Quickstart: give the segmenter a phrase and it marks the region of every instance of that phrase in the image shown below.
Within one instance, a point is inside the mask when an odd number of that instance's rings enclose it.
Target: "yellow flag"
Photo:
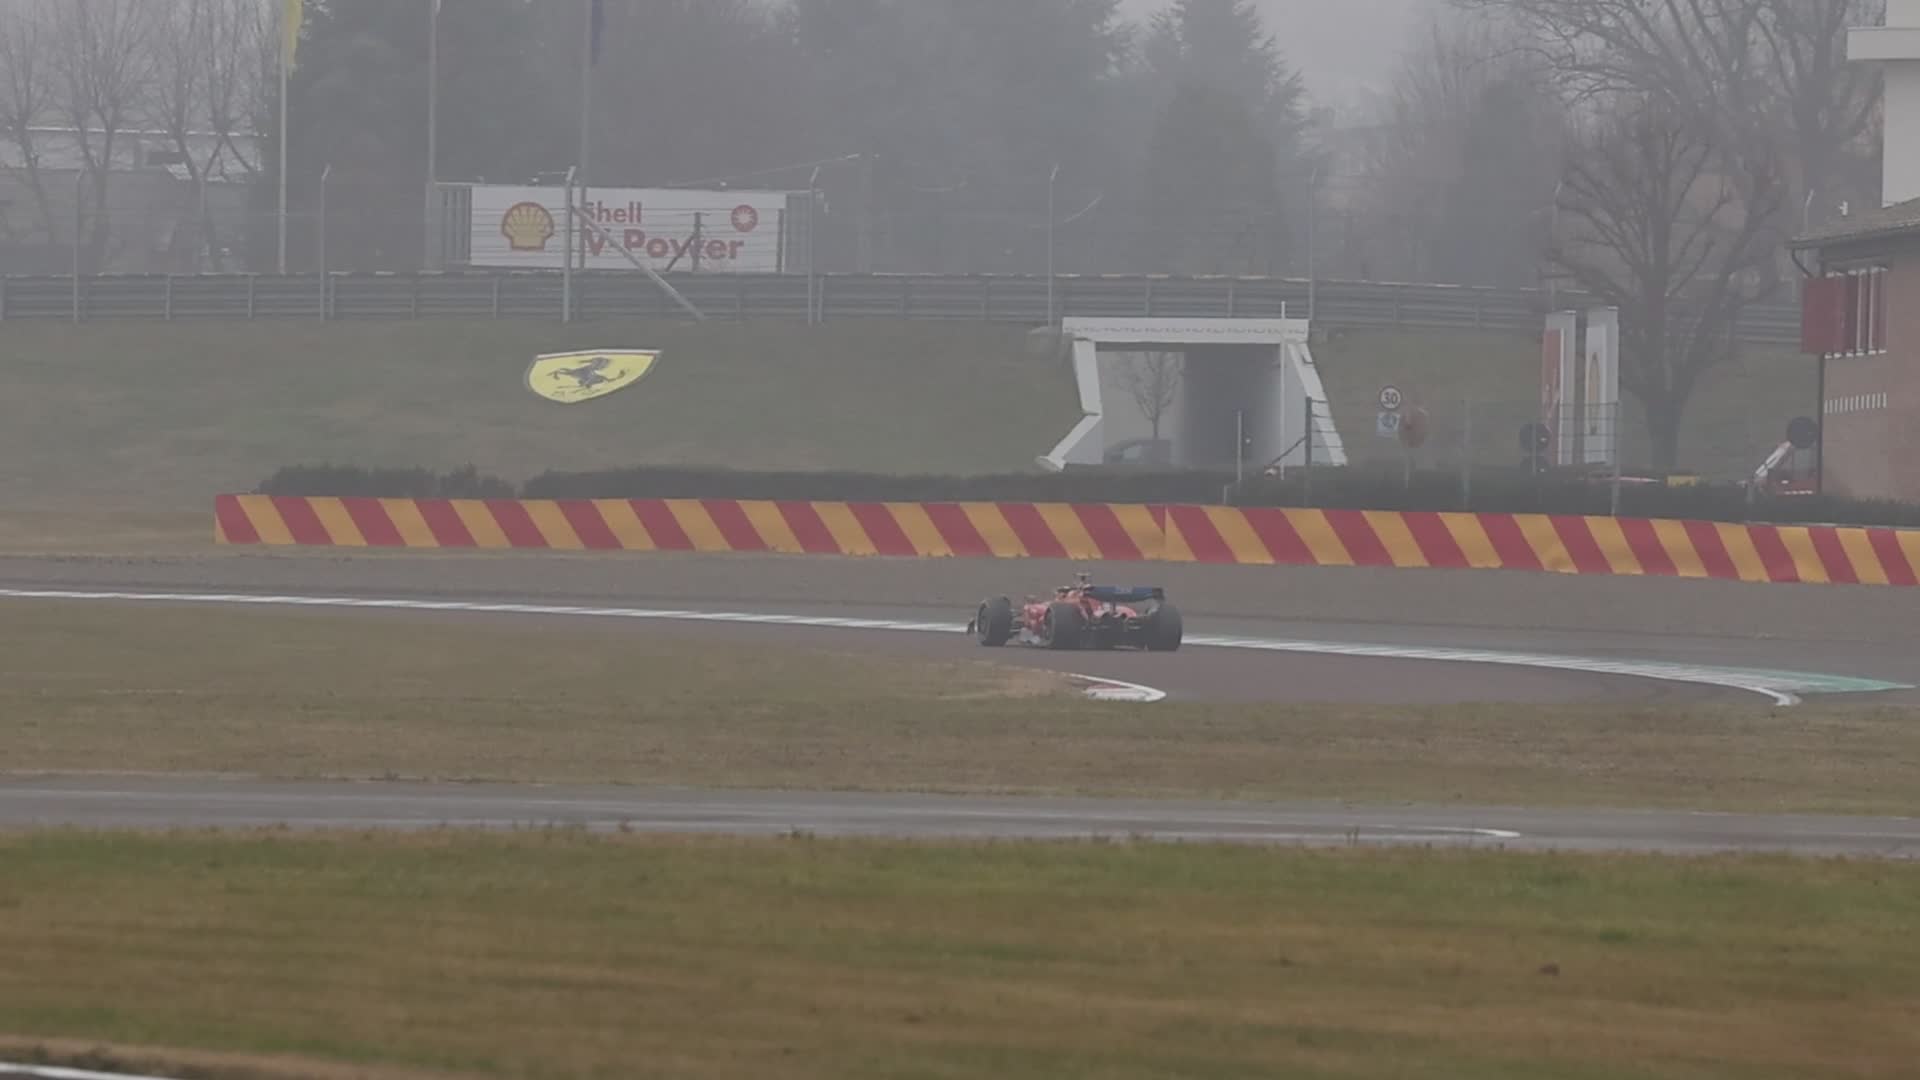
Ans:
[[[284,0],[282,21],[283,39],[282,63],[288,70],[295,65],[304,16],[304,0]]]

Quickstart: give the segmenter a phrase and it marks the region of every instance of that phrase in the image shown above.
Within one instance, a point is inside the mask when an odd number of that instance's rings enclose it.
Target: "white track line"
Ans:
[[[1800,705],[1803,694],[1868,693],[1916,689],[1906,685],[1867,679],[1796,672],[1737,669],[1641,660],[1607,660],[1572,656],[1434,647],[1376,645],[1318,641],[1199,636],[1185,639],[1190,646],[1336,656],[1504,666],[1618,676],[1729,689],[1766,696],[1780,706]],[[0,589],[0,598],[135,602],[160,602],[447,612],[741,624],[924,633],[964,634],[964,627],[956,623],[757,613],[536,604],[259,594]],[[1116,688],[1109,693],[1164,695],[1153,689],[1097,679]]]
[[[119,1073],[105,1073],[57,1067],[7,1063],[0,1063],[0,1076],[16,1076],[34,1078],[38,1080],[167,1080],[162,1078]]]

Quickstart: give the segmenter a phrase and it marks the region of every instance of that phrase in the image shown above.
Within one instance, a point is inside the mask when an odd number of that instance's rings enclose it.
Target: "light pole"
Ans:
[[[83,312],[81,275],[82,271],[82,235],[84,231],[84,188],[87,175],[85,167],[76,170],[74,233],[72,257],[73,280],[72,297],[72,321],[77,324],[82,321]]]
[[[1556,185],[1550,209],[1550,218],[1547,260],[1550,264],[1548,268],[1548,281],[1549,313],[1557,311],[1557,289],[1559,276],[1557,268],[1552,266],[1552,252],[1558,245],[1561,198],[1565,185],[1565,180],[1561,179]]]
[[[563,216],[565,233],[563,274],[562,321],[569,325],[573,320],[573,280],[574,268],[573,251],[576,241],[584,249],[584,237],[576,237],[575,212],[575,185],[579,170],[576,166],[568,169],[565,179],[565,207]]]
[[[1049,329],[1056,325],[1056,300],[1055,295],[1056,285],[1055,262],[1056,255],[1055,240],[1056,223],[1055,206],[1055,193],[1060,167],[1056,162],[1052,168],[1048,181],[1047,202],[1047,308]]]
[[[319,272],[320,317],[324,322],[329,316],[329,271],[327,253],[327,187],[331,172],[331,164],[327,163],[320,174],[318,196],[318,209],[316,229],[316,255]]]
[[[282,41],[279,69],[279,126],[277,134],[279,155],[278,170],[277,272],[282,276],[287,275],[289,194],[289,101],[292,55],[300,29],[294,18],[302,9],[290,6],[283,12]]]
[[[436,203],[437,190],[438,130],[438,25],[442,0],[429,0],[429,25],[427,83],[427,132],[424,234],[425,246],[423,269],[429,270],[438,269],[439,260],[439,215]]]
[[[1317,233],[1318,187],[1323,163],[1317,160],[1309,180],[1307,226],[1308,288],[1308,322],[1313,322],[1316,313],[1317,293],[1317,251],[1316,247]]]
[[[815,166],[809,181],[809,199],[807,215],[807,270],[808,292],[808,325],[816,325],[823,320],[818,294],[817,261],[818,229],[817,220],[821,166]]]

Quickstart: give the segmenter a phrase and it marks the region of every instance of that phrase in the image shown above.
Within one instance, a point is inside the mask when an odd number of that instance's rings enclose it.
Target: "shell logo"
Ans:
[[[509,208],[502,216],[501,232],[514,252],[544,252],[556,232],[555,220],[551,212],[537,202],[520,202]]]

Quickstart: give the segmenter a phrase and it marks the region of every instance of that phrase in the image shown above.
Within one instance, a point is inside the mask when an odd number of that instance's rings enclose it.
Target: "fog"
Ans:
[[[1378,86],[1390,78],[1395,63],[1409,35],[1425,14],[1442,8],[1445,0],[1259,0],[1259,5],[1288,61],[1303,74],[1315,99],[1331,104],[1350,98],[1357,91]],[[1127,0],[1125,7],[1130,16],[1142,17],[1165,5],[1162,0]]]

